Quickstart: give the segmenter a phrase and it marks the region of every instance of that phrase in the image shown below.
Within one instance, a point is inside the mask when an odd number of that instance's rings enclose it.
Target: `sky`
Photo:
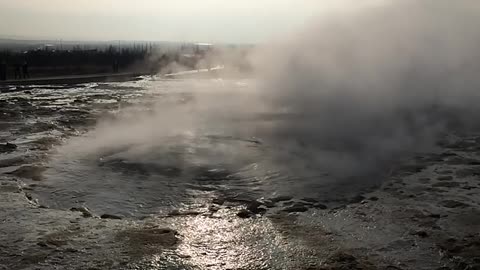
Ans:
[[[36,39],[93,40],[126,40],[171,41],[221,42],[232,43],[257,43],[299,28],[313,18],[323,16],[334,10],[349,8],[349,0],[77,0],[73,1],[59,0],[0,0],[0,36],[16,37]]]

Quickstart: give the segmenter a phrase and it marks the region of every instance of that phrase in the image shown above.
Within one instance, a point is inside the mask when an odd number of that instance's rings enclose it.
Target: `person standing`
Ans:
[[[28,65],[27,61],[24,61],[23,66],[22,64],[22,69],[23,77],[24,79],[29,78],[30,78],[28,69]]]
[[[119,65],[117,60],[114,60],[113,64],[112,65],[113,73],[118,73],[119,69]]]
[[[18,63],[17,62],[14,66],[14,75],[15,79],[21,79],[21,65]]]

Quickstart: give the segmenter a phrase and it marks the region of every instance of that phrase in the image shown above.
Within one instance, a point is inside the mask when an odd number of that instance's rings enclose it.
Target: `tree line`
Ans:
[[[70,50],[44,49],[39,49],[22,52],[17,52],[6,50],[0,52],[0,64],[7,68],[7,72],[13,70],[15,66],[28,64],[28,66],[35,77],[35,70],[39,74],[46,75],[64,75],[61,73],[81,73],[112,72],[116,71],[125,72],[131,71],[148,72],[156,72],[174,62],[180,63],[184,66],[192,68],[196,67],[196,60],[192,59],[185,60],[182,56],[181,48],[163,53],[148,47],[132,48],[119,48],[112,46],[102,49],[83,49],[76,47]]]

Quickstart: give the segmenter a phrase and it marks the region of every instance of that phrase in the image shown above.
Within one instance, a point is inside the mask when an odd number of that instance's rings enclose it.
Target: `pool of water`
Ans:
[[[108,213],[131,217],[165,213],[173,209],[203,207],[217,197],[240,203],[282,195],[292,196],[299,199],[307,197],[326,203],[337,203],[377,184],[379,179],[371,175],[347,172],[332,165],[332,158],[342,160],[346,155],[334,149],[313,149],[308,140],[302,140],[283,130],[281,136],[274,133],[276,126],[283,121],[310,121],[314,126],[315,118],[274,111],[257,102],[253,81],[201,80],[153,80],[146,78],[138,81],[123,83],[89,84],[72,87],[33,88],[29,94],[22,91],[2,94],[4,100],[22,100],[31,106],[32,114],[46,112],[23,120],[41,124],[48,123],[56,127],[48,132],[51,137],[62,138],[60,145],[49,153],[42,183],[37,184],[34,191],[41,203],[51,207],[66,209],[82,205],[99,214]],[[24,131],[24,135],[32,136],[32,129]]]

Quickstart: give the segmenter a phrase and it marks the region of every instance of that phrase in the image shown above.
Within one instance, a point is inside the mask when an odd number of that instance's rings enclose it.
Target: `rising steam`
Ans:
[[[255,68],[256,83],[249,82],[249,87],[234,87],[234,83],[215,83],[216,87],[198,87],[192,82],[192,99],[186,104],[166,106],[163,101],[147,114],[139,114],[132,120],[120,119],[103,123],[95,130],[87,143],[82,142],[82,150],[89,147],[90,151],[134,144],[142,145],[141,149],[151,149],[171,143],[170,139],[181,134],[200,136],[211,134],[221,134],[235,138],[256,138],[265,146],[274,149],[267,153],[282,166],[320,168],[336,173],[356,174],[381,169],[381,165],[407,154],[432,147],[437,139],[456,128],[472,128],[476,121],[477,109],[480,99],[480,21],[480,2],[471,0],[450,1],[440,0],[406,1],[386,1],[383,5],[361,9],[346,13],[336,13],[311,23],[308,27],[281,40],[260,46],[250,57]],[[231,157],[246,155],[238,150],[222,147],[202,159],[212,158],[212,162]],[[134,157],[145,156],[145,152],[137,152]]]
[[[476,26],[480,24],[479,3],[475,1],[427,1],[390,1],[381,6],[356,11],[345,16],[337,14],[310,26],[302,32],[293,34],[287,42],[281,42],[273,49],[267,46],[254,57],[262,81],[261,94],[272,109],[290,114],[291,119],[279,122],[272,131],[272,136],[283,140],[300,142],[309,158],[338,165],[335,156],[318,154],[323,150],[334,150],[350,161],[350,166],[339,169],[359,167],[366,169],[375,167],[379,161],[394,160],[398,155],[430,148],[442,134],[451,131],[452,125],[465,127],[475,123],[480,93],[480,33]]]

